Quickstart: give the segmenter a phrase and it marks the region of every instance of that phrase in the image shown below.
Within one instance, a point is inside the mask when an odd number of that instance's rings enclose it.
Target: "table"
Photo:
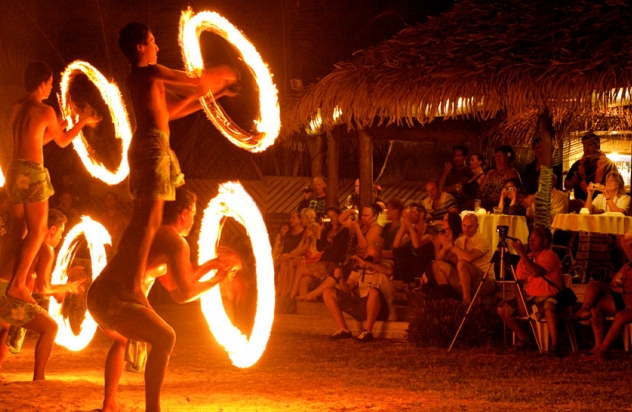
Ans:
[[[598,233],[620,235],[625,234],[628,230],[632,221],[632,217],[625,216],[621,214],[604,213],[599,215],[583,214],[557,214],[554,219],[551,225],[552,229],[568,230],[573,231],[582,231],[592,233]]]
[[[631,227],[632,218],[619,213],[606,213],[598,215],[582,214],[557,214],[553,221],[552,229],[568,230],[579,232],[579,242],[576,255],[573,264],[581,266],[586,270],[596,267],[602,267],[613,271],[617,269],[619,262],[618,249],[613,237],[607,235],[624,235]]]
[[[499,240],[497,229],[498,226],[508,226],[509,228],[507,234],[510,237],[519,239],[524,245],[528,244],[528,240],[529,232],[526,217],[524,216],[519,216],[499,214],[477,214],[479,224],[478,231],[481,235],[487,238],[490,243],[492,250],[496,250]],[[511,247],[511,241],[507,241],[509,252],[515,254],[515,250]],[[465,215],[462,212],[462,219]]]

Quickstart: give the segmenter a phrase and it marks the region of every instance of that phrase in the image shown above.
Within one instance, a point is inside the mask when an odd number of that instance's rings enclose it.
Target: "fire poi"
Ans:
[[[120,165],[115,172],[111,172],[95,159],[89,152],[82,131],[73,142],[73,146],[90,174],[110,185],[118,184],[126,178],[129,173],[129,167],[127,157],[127,153],[132,137],[130,122],[119,90],[116,84],[109,82],[98,70],[88,63],[80,61],[75,61],[66,67],[62,75],[59,100],[61,110],[69,128],[73,126],[78,116],[73,110],[69,94],[69,84],[78,73],[84,73],[99,90],[109,109],[115,130],[115,138],[122,140],[122,157]]]
[[[109,233],[100,223],[94,221],[87,216],[83,216],[81,222],[73,227],[66,236],[57,257],[56,264],[52,275],[51,284],[57,284],[66,283],[68,269],[76,253],[79,242],[79,235],[84,234],[90,251],[92,276],[93,280],[97,277],[106,265],[106,259],[105,244],[111,244],[111,239]],[[77,335],[71,330],[68,319],[62,314],[62,305],[55,300],[51,298],[49,309],[50,316],[57,322],[59,329],[55,342],[73,351],[78,351],[86,347],[93,337],[98,326],[87,310],[85,314],[85,318],[81,325],[81,332]]]
[[[220,288],[214,287],[201,297],[202,310],[212,332],[216,339],[227,351],[231,360],[235,366],[245,368],[255,364],[263,353],[268,341],[273,321],[275,304],[274,271],[268,234],[261,214],[255,203],[239,183],[227,182],[220,185],[218,195],[210,201],[204,213],[199,240],[199,253],[198,260],[199,264],[216,257],[220,233],[225,217],[231,217],[244,226],[251,241],[256,263],[257,295],[257,307],[252,332],[249,339],[234,326],[224,310]],[[212,271],[200,280],[204,280],[215,275]]]
[[[279,133],[280,127],[280,112],[277,95],[277,91],[268,68],[255,48],[238,29],[237,29],[226,19],[214,12],[204,11],[194,15],[192,10],[188,9],[182,13],[180,21],[179,40],[186,69],[190,75],[199,76],[204,68],[204,63],[200,49],[199,36],[204,31],[212,32],[224,38],[234,46],[250,69],[259,89],[259,101],[260,119],[255,121],[256,133],[248,133],[234,123],[209,92],[210,103],[204,98],[200,99],[207,116],[214,126],[235,145],[253,152],[261,152],[273,144]]]

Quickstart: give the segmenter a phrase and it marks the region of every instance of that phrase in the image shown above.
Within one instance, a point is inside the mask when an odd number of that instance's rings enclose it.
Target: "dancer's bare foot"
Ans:
[[[595,362],[602,362],[607,361],[603,352],[598,351],[594,351],[593,350],[591,355],[584,358],[585,360]]]
[[[18,287],[10,285],[9,286],[6,291],[6,296],[15,299],[23,301],[28,303],[37,304],[35,300],[31,295],[31,294],[26,287]]]

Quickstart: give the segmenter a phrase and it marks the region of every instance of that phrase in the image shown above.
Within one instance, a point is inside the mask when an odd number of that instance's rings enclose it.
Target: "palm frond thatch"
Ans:
[[[336,69],[298,99],[284,102],[284,133],[289,134],[301,130],[320,107],[324,118],[330,117],[337,106],[342,112],[342,122],[349,128],[361,128],[377,124],[400,124],[428,123],[439,113],[447,117],[456,118],[461,115],[483,120],[490,119],[504,111],[510,116],[545,105],[552,109],[585,110],[616,104],[617,97],[613,91],[631,87],[632,71],[632,9],[626,0],[535,0],[513,1],[463,0],[447,13],[400,32],[392,39],[361,53],[351,60],[338,64]],[[324,128],[335,127],[325,121]],[[463,106],[458,108],[459,98]]]

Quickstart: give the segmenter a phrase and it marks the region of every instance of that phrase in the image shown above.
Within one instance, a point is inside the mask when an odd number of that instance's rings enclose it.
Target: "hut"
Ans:
[[[418,128],[417,139],[424,139],[432,128],[434,136],[446,120],[488,122],[476,133],[491,136],[502,135],[506,143],[520,143],[531,140],[539,131],[538,115],[543,125],[551,125],[545,139],[549,160],[551,155],[550,144],[556,144],[571,132],[597,127],[608,130],[629,130],[629,112],[632,63],[631,35],[632,11],[629,0],[533,0],[515,1],[461,0],[449,11],[418,25],[402,30],[394,37],[373,48],[359,52],[351,60],[339,63],[332,72],[295,99],[285,103],[283,125],[285,135],[291,135],[317,122],[322,130],[329,131],[344,126],[359,135],[360,177],[365,180],[361,192],[362,202],[370,202],[370,173],[371,128],[396,125]]]

